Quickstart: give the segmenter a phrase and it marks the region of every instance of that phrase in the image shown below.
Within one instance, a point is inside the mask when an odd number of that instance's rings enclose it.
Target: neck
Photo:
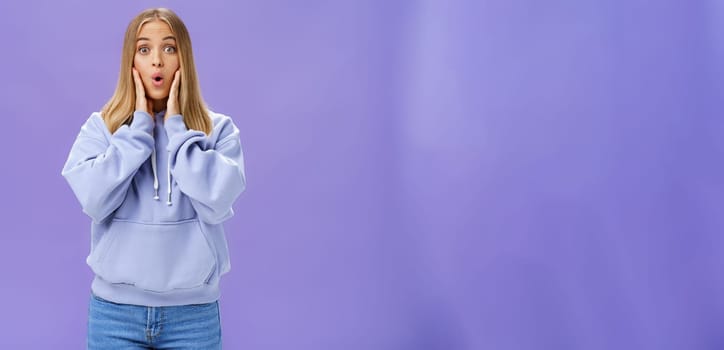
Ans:
[[[152,101],[153,107],[153,114],[155,114],[166,109],[166,106],[168,98],[165,98],[161,100],[154,100]]]

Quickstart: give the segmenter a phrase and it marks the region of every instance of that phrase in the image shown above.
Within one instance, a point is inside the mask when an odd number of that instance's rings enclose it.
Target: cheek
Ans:
[[[173,58],[169,60],[169,68],[171,68],[171,70],[175,72],[180,67],[178,58],[179,57],[175,56]]]
[[[147,55],[148,56],[139,55],[141,54],[137,54],[133,56],[135,57],[133,58],[134,66],[142,67],[140,68],[151,66],[151,62],[152,58],[151,58]]]
[[[136,58],[134,58],[133,63],[133,67],[135,67],[135,68],[142,77],[145,75],[145,65],[143,64],[143,60]]]

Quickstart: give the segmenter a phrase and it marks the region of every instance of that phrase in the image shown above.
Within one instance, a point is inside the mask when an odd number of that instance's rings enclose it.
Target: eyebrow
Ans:
[[[164,41],[170,39],[175,41],[177,39],[173,36],[169,36],[165,37],[161,40]],[[137,42],[143,40],[150,41],[150,39],[149,38],[141,37],[137,39]]]

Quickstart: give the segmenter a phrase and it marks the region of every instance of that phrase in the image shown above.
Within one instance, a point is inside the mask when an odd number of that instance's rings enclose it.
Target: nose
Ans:
[[[160,52],[156,51],[152,56],[152,65],[155,67],[162,67],[163,65],[163,61]]]

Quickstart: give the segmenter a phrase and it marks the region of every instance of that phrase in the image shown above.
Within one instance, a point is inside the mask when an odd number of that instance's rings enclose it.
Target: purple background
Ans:
[[[231,115],[240,127],[249,187],[235,205],[236,216],[226,223],[233,268],[223,279],[221,305],[224,344],[227,349],[712,349],[724,347],[724,136],[724,122],[718,115],[724,89],[724,6],[718,1],[536,1],[530,0],[448,1],[205,1],[109,2],[32,0],[0,3],[2,144],[0,270],[0,349],[79,349],[84,347],[91,271],[84,262],[90,247],[89,221],[59,172],[83,121],[107,101],[116,84],[123,32],[131,18],[145,7],[169,6],[181,16],[191,32],[203,93],[214,110]]]

